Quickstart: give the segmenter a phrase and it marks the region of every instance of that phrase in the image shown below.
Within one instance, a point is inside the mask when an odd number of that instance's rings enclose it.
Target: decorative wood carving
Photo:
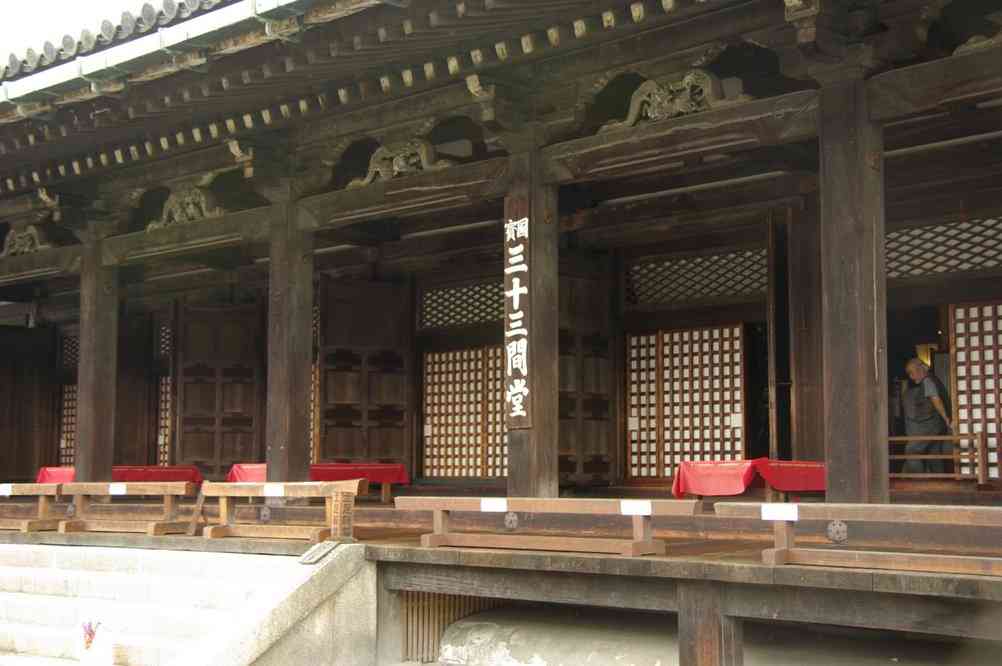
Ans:
[[[654,79],[641,84],[633,94],[627,116],[624,120],[607,123],[599,131],[605,131],[633,126],[642,121],[658,121],[708,110],[751,99],[742,92],[743,86],[741,80],[735,78],[721,79],[705,69],[692,69],[680,79],[674,80],[666,78]]]
[[[213,194],[207,188],[198,186],[189,186],[171,193],[165,203],[161,219],[151,222],[147,227],[147,231],[165,228],[179,224],[186,224],[212,218],[220,217],[225,211],[216,202]]]
[[[26,197],[17,202],[12,202],[13,215],[4,219],[10,224],[10,230],[5,239],[0,257],[8,257],[29,254],[42,250],[75,243],[76,239],[70,230],[56,224],[63,220],[63,209],[58,195],[50,194],[45,188],[40,188],[34,197]]]
[[[996,11],[986,16],[987,20],[1000,29],[991,37],[980,34],[971,36],[967,41],[955,50],[954,54],[962,54],[984,49],[995,47],[1002,46],[1002,11]]]
[[[9,232],[5,240],[2,256],[7,257],[29,254],[52,247],[43,237],[35,225],[30,225],[20,231],[13,229]]]
[[[401,143],[382,146],[374,152],[370,161],[367,177],[353,180],[347,187],[351,189],[368,185],[375,181],[377,177],[381,180],[390,180],[399,176],[424,171],[444,169],[454,164],[453,160],[437,159],[434,145],[422,138],[417,138]]]

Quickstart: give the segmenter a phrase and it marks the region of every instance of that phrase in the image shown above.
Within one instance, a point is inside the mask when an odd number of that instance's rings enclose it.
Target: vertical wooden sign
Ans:
[[[505,327],[504,338],[505,360],[505,419],[509,430],[530,428],[532,424],[532,396],[530,390],[530,351],[529,347],[530,307],[530,278],[531,270],[530,233],[531,219],[527,216],[506,219],[504,227],[504,264]]]

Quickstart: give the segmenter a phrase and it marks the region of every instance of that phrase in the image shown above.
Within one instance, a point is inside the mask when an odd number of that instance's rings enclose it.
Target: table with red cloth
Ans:
[[[199,485],[203,482],[203,478],[197,467],[193,466],[183,465],[179,466],[112,466],[112,482],[171,482],[178,481],[189,482]],[[36,478],[36,483],[72,483],[75,479],[75,467],[41,467]]]
[[[410,479],[405,466],[398,463],[357,462],[359,463],[319,463],[310,465],[310,481],[340,481],[365,478],[371,483],[379,483],[381,487],[381,497],[384,504],[392,500],[392,484],[410,484]],[[266,463],[235,463],[230,469],[225,480],[229,482],[255,482],[260,483],[266,481]]]
[[[825,492],[825,463],[806,461],[787,461],[771,460],[765,457],[749,460],[727,461],[684,461],[678,465],[673,481],[672,494],[678,498],[688,495],[709,496],[730,496],[743,494],[759,475],[771,489],[781,492]]]

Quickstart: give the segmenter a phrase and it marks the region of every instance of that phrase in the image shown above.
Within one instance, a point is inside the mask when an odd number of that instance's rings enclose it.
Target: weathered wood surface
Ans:
[[[119,311],[119,276],[116,268],[105,268],[102,263],[102,241],[90,241],[82,250],[83,261],[81,281],[77,422],[75,464],[77,481],[111,481],[116,426],[118,363]]]
[[[66,275],[78,274],[81,270],[83,246],[67,246],[43,250],[28,254],[7,257],[0,259],[0,286],[5,286],[20,283],[46,279]]]
[[[977,575],[1002,577],[1002,558],[989,558],[972,556],[871,551],[790,547],[784,548],[776,547],[775,556],[781,561],[776,563],[826,567],[838,567],[860,569],[884,569],[898,571],[926,572],[944,575]]]
[[[508,332],[524,326],[528,331],[526,416],[516,416],[513,402],[507,399],[504,406],[508,446],[508,494],[512,496],[557,497],[559,492],[559,219],[556,188],[542,182],[540,155],[534,151],[512,157],[510,166],[511,186],[505,199],[504,218],[507,224],[528,217],[527,257],[528,273],[516,274],[505,284],[514,292],[519,276],[526,281],[520,287],[525,293],[505,295],[506,343],[512,342]],[[522,323],[512,319],[514,303],[524,296],[520,309],[524,316]],[[509,391],[518,378],[510,373],[505,374],[505,390]],[[505,265],[510,265],[506,250]],[[506,349],[506,360],[512,354]]]
[[[824,330],[821,307],[821,278],[820,233],[817,196],[808,194],[804,208],[791,210],[792,219],[788,229],[788,282],[789,316],[791,391],[790,432],[793,458],[797,460],[825,461],[824,438],[823,367],[822,338]]]
[[[875,121],[881,122],[934,109],[947,109],[966,106],[1002,97],[1002,73],[998,65],[1002,55],[1002,47],[995,46],[879,74],[869,79],[866,84],[866,93],[869,99],[869,117]]]
[[[56,463],[58,428],[56,420],[61,378],[57,369],[57,334],[51,327],[25,328],[21,326],[0,327],[0,346],[7,351],[0,358],[0,439],[9,443],[0,450],[0,466],[3,481],[27,481],[35,479],[39,467]],[[16,495],[18,488],[29,488],[33,486],[17,484],[11,490]]]
[[[666,164],[713,153],[728,153],[806,140],[817,135],[819,94],[815,91],[801,91],[769,99],[752,101],[730,107],[652,123],[636,128],[614,130],[595,136],[572,140],[543,149],[544,178],[547,182],[558,183],[605,179],[662,170]]]
[[[825,86],[820,93],[820,139],[821,185],[820,190],[822,319],[826,327],[822,349],[828,498],[834,501],[884,502],[888,501],[886,310],[882,137],[880,128],[869,118],[864,81],[854,77]]]
[[[172,496],[193,496],[195,492],[195,484],[190,482],[174,481],[166,482],[130,482],[118,483],[96,482],[75,482],[62,484],[62,494],[72,496],[110,496],[114,495],[135,496],[153,495]]]
[[[300,231],[295,225],[294,201],[274,205],[270,243],[267,375],[267,392],[265,430],[265,454],[268,481],[306,481],[309,477],[311,431],[310,414],[311,383],[313,354],[314,261],[312,235]]]
[[[206,497],[277,497],[296,498],[327,497],[339,492],[350,492],[356,494],[365,494],[368,489],[368,481],[363,479],[345,481],[323,482],[258,483],[238,482],[233,483],[207,482],[203,483],[202,491]]]
[[[704,581],[683,581],[677,587],[678,605],[678,630],[679,666],[743,666],[743,630],[741,620],[724,613],[726,588],[721,584]]]
[[[185,224],[178,224],[163,228],[115,236],[105,240],[102,250],[102,259],[105,266],[151,262],[160,260],[181,258],[196,253],[222,249],[265,240],[269,237],[269,220],[272,209],[263,207],[223,215],[218,217]]]
[[[744,563],[700,563],[694,559],[634,558],[457,550],[447,551],[369,545],[369,558],[379,560],[381,581],[389,589],[677,613],[681,609],[679,587],[689,581],[710,580],[725,584],[718,608],[726,617],[770,621],[804,622],[996,640],[1002,615],[998,581],[983,577],[959,577],[952,581],[928,574],[849,570],[843,569],[820,571],[814,568],[794,566],[776,568]],[[979,597],[960,592],[978,590]]]
[[[509,497],[503,500],[507,511],[533,513],[554,513],[588,515],[628,515],[627,511],[636,506],[632,501],[615,499]],[[433,497],[409,496],[395,498],[395,508],[411,511],[421,511],[440,510],[462,512],[484,512],[483,498],[463,497]],[[636,503],[650,509],[650,515],[661,516],[688,516],[695,515],[700,503],[696,500],[641,500]],[[497,500],[487,497],[487,507]]]
[[[307,197],[299,201],[300,211],[298,222],[300,229],[313,231],[338,228],[366,220],[441,212],[469,206],[480,201],[503,197],[508,188],[509,173],[508,158],[497,158],[478,163],[453,167],[437,171],[423,172],[386,181],[378,181],[367,186],[349,190],[340,190]]]
[[[1002,527],[1002,508],[981,506],[905,505],[839,503],[834,502],[797,504],[800,521],[828,521],[906,523],[946,525],[961,525],[985,527]],[[761,503],[718,502],[713,505],[716,514],[723,517],[761,519]]]

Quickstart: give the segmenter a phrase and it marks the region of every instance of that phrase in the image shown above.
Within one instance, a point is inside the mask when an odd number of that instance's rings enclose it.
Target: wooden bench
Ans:
[[[62,494],[74,497],[73,518],[60,521],[58,528],[60,533],[83,532],[111,532],[142,533],[152,536],[184,533],[189,525],[177,519],[178,498],[194,495],[196,485],[189,482],[83,482],[62,484]],[[105,497],[112,498],[122,496],[160,496],[162,500],[162,516],[156,520],[121,519],[104,516],[100,517],[92,515],[90,503],[92,497]]]
[[[28,483],[8,484],[0,484],[0,497],[37,497],[36,517],[30,519],[0,518],[0,529],[26,532],[48,531],[57,529],[61,519],[52,515],[51,510],[52,502],[60,497],[61,484],[55,483]]]
[[[396,509],[433,512],[433,533],[422,535],[422,545],[426,547],[452,546],[619,554],[629,556],[665,554],[666,550],[665,542],[653,538],[651,524],[652,516],[691,516],[696,514],[698,504],[697,500],[647,500],[560,498],[467,498],[445,497],[401,497],[396,499]],[[506,513],[510,512],[590,515],[618,515],[632,517],[633,539],[590,537],[576,537],[450,532],[450,515],[454,512]]]
[[[716,514],[723,517],[759,519],[774,522],[774,548],[763,550],[763,562],[772,565],[788,564],[957,574],[1002,576],[1002,558],[961,555],[903,552],[852,550],[839,547],[805,548],[795,546],[794,527],[798,521],[825,521],[893,523],[899,524],[972,526],[986,528],[1002,528],[1002,508],[973,506],[946,506],[820,503],[802,504],[773,504],[718,502],[715,506]]]
[[[352,534],[352,519],[355,496],[368,492],[368,483],[365,478],[347,481],[270,483],[228,482],[205,482],[201,489],[205,498],[216,497],[219,501],[219,524],[206,527],[202,536],[209,538],[242,537],[255,538],[307,539],[315,543],[333,538],[350,538]],[[325,522],[323,526],[249,523],[237,523],[233,500],[238,498],[323,498],[325,502]]]

